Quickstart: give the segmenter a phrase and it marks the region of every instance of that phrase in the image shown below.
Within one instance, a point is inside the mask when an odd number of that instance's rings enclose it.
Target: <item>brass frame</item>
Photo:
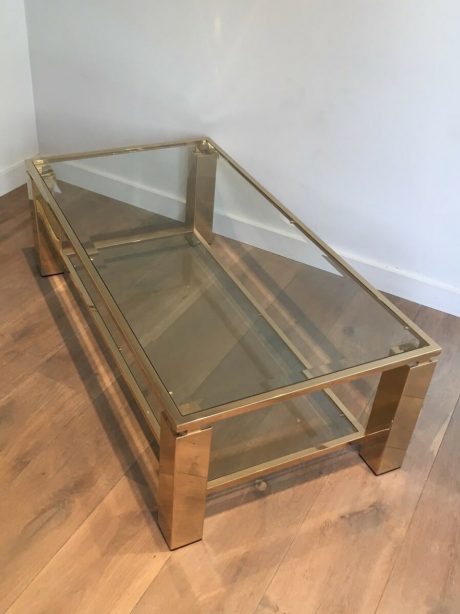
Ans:
[[[67,272],[82,297],[121,373],[145,416],[160,447],[159,525],[170,547],[175,548],[202,538],[206,493],[217,491],[305,461],[353,442],[360,442],[360,454],[377,475],[401,466],[414,428],[441,349],[437,344],[341,258],[243,169],[210,138],[203,138],[39,158],[26,161],[26,168],[32,188],[34,237],[42,276]],[[194,235],[291,349],[309,371],[310,365],[248,292],[221,261],[212,246],[212,231],[216,162],[220,155],[299,230],[323,251],[335,265],[353,278],[386,309],[426,345],[420,348],[287,386],[184,416],[180,412],[126,321],[77,236],[52,195],[53,175],[48,163],[185,145],[195,145],[189,173],[185,227],[105,241],[99,247],[149,240],[153,237],[186,233]],[[327,394],[357,430],[351,435],[213,480],[207,480],[213,424],[240,414],[255,411],[283,400],[320,390]],[[362,428],[347,409],[328,388],[332,385],[378,373],[382,375],[366,429]],[[152,408],[129,367],[128,355],[145,378],[148,391],[157,406]],[[104,314],[100,314],[95,300],[82,281],[70,257],[75,256],[91,283],[93,291],[104,308]]]

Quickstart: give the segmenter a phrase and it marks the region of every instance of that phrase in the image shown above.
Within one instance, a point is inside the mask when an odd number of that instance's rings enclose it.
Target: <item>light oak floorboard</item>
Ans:
[[[401,548],[378,609],[378,614],[397,614],[412,611],[421,613],[457,614],[460,610],[460,481],[459,477],[460,457],[460,401],[459,401],[426,484],[425,488]]]
[[[102,393],[90,404],[84,398],[80,403],[70,402],[75,398],[63,394],[62,386],[46,378],[46,391],[41,398],[47,401],[45,405],[34,405],[34,410],[43,414],[43,425],[38,421],[35,435],[30,435],[35,421],[27,421],[26,429],[30,427],[29,438],[21,434],[17,439],[11,434],[1,468],[2,496],[0,503],[0,565],[2,572],[0,579],[0,610],[13,602],[41,569],[58,551],[131,466],[136,456],[132,433],[137,436],[138,426],[122,392],[115,389]],[[15,408],[28,405],[27,401],[15,397]],[[138,449],[146,448],[147,441],[144,437]]]
[[[146,503],[151,499],[150,484],[146,480],[140,464],[134,464],[38,575],[7,612],[19,614],[29,611],[38,614],[82,612],[98,614],[102,612],[121,613],[130,612],[169,558],[170,554],[153,517],[146,508]],[[153,466],[152,459],[144,453],[143,464]]]

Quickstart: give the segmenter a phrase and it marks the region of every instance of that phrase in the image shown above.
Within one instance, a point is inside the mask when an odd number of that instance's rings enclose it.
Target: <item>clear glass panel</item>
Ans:
[[[169,393],[183,416],[326,374],[420,347],[423,342],[348,274],[333,264],[331,259],[221,156],[217,159],[212,236],[208,244],[190,227],[190,171],[196,158],[192,145],[57,162],[45,166],[42,173],[58,204],[80,240]],[[213,183],[207,165],[207,195]]]
[[[209,480],[234,473],[305,450],[322,448],[324,445],[358,433],[355,427],[342,412],[326,392],[318,392],[275,404],[267,408],[238,416],[216,423],[213,427]]]
[[[126,240],[132,241],[147,233],[160,230],[176,229],[184,225],[188,170],[192,147],[184,146],[122,154],[79,159],[52,163],[51,167],[54,177],[51,181],[53,194],[85,248],[90,249],[103,249],[106,244]]]
[[[189,235],[160,238],[135,244],[110,247],[92,257],[100,274],[179,409],[183,415],[224,403],[229,399],[241,398],[304,380],[303,365],[200,244],[191,244]]]
[[[213,249],[219,260],[253,298],[254,302],[266,311],[277,328],[292,344],[302,358],[309,378],[330,373],[422,347],[423,342],[315,244],[285,215],[277,209],[221,156],[217,166]]]

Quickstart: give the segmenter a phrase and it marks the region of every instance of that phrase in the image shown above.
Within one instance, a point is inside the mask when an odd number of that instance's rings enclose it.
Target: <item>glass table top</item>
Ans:
[[[332,373],[423,347],[426,343],[315,242],[232,165],[224,156],[215,154],[215,186],[212,181],[213,207],[210,224],[210,238],[192,230],[187,220],[190,203],[190,170],[196,146],[192,144],[51,162],[38,166],[57,204],[71,226],[180,413],[185,416]],[[313,203],[305,203],[305,217]]]

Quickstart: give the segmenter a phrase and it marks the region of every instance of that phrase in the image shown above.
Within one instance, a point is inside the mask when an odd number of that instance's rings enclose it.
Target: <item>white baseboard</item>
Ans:
[[[346,253],[342,250],[334,250],[342,257],[358,272],[375,287],[382,291],[460,317],[460,288],[442,282],[413,272],[399,269],[355,255]],[[254,222],[215,211],[214,218],[216,232],[226,237],[242,241],[263,249],[267,249],[283,256],[315,267],[331,273],[338,273],[314,245],[299,239],[298,234],[271,228],[259,223],[254,227]]]
[[[17,163],[4,169],[0,170],[0,196],[1,196],[9,192],[26,183],[26,176],[24,163],[25,162],[21,161]]]
[[[460,317],[460,287],[456,287],[419,274],[415,272],[400,269],[356,255],[337,250],[353,267],[378,289],[417,303]],[[99,193],[175,219],[184,219],[185,200],[175,195],[157,191],[154,187],[137,183],[111,173],[93,169],[79,162],[75,162],[62,169],[61,179]],[[331,267],[312,250],[310,254],[305,253],[306,260],[299,255],[305,248],[305,243],[292,240],[288,232],[283,232],[258,224],[257,233],[254,233],[254,221],[236,218],[217,210],[215,216],[217,231],[225,236],[242,240],[254,243],[254,236],[265,244],[258,246],[300,261],[306,261],[313,266],[333,272]]]
[[[81,161],[74,161],[59,165],[58,178],[62,180],[120,201],[125,202],[140,208],[181,221],[185,220],[185,200],[174,194],[160,191],[151,186],[116,175],[114,173],[93,168]]]
[[[399,269],[355,255],[343,253],[339,254],[345,259],[362,275],[378,289],[420,304],[460,317],[460,288],[410,271]]]

